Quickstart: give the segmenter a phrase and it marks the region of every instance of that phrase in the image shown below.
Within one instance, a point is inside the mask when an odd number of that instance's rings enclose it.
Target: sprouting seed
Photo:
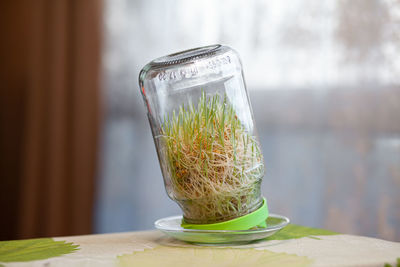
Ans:
[[[240,121],[233,107],[225,95],[223,98],[218,94],[208,97],[203,90],[196,109],[193,103],[180,106],[177,111],[173,110],[172,117],[168,114],[164,119],[161,129],[164,143],[166,147],[164,155],[170,171],[171,187],[175,198],[184,206],[185,218],[193,219],[200,223],[205,223],[223,220],[241,216],[259,200],[255,189],[264,174],[264,168],[262,155],[256,139],[247,132]]]

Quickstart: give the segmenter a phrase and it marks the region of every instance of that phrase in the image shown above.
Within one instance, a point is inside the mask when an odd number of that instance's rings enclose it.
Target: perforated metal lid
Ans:
[[[212,56],[218,53],[218,52],[222,47],[224,47],[219,44],[214,44],[216,45],[212,45],[201,47],[195,48],[175,53],[155,59],[150,64],[154,67],[159,66],[161,67],[175,65],[184,63],[198,59]]]

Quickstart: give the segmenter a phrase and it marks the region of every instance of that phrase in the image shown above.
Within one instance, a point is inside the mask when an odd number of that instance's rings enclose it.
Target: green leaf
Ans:
[[[397,262],[395,267],[400,267],[400,258],[397,258]],[[385,262],[384,267],[392,267],[394,266],[388,263],[386,263]]]
[[[281,240],[296,239],[304,237],[307,237],[315,239],[320,239],[314,236],[329,235],[336,235],[340,233],[338,233],[323,229],[313,228],[297,225],[293,224],[289,224],[281,230],[275,234],[270,237],[266,238],[266,240]],[[267,224],[272,223],[268,217]]]
[[[79,245],[74,245],[71,243],[67,243],[64,241],[55,241],[51,238],[42,238],[38,239],[21,240],[11,241],[0,241],[0,262],[17,262],[38,260],[47,259],[53,257],[60,256],[66,254],[71,253],[79,249]]]
[[[252,248],[248,249],[239,248],[208,248],[198,247],[194,248],[172,247],[160,246],[153,249],[146,249],[143,251],[137,251],[127,255],[118,256],[119,266],[123,267],[134,266],[144,266],[149,267],[153,266],[176,267],[201,266],[275,266],[308,266],[312,264],[312,260],[307,257],[284,253],[278,253],[266,250],[257,250]]]

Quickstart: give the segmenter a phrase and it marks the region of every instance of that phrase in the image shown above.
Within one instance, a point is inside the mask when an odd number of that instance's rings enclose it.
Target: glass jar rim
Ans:
[[[156,59],[151,62],[151,65],[156,66],[168,66],[178,64],[180,64],[197,59],[209,56],[214,55],[216,51],[222,47],[222,45],[218,44],[213,44],[215,45],[211,45],[200,47],[194,48],[170,54]]]

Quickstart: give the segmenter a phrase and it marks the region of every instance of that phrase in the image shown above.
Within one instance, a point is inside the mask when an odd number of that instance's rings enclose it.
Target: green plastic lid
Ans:
[[[182,221],[181,226],[186,229],[210,230],[247,230],[256,226],[261,227],[266,227],[266,220],[269,214],[266,198],[263,199],[263,204],[260,208],[253,212],[243,216],[227,221],[217,223],[209,224],[190,224],[186,223],[183,218]]]

